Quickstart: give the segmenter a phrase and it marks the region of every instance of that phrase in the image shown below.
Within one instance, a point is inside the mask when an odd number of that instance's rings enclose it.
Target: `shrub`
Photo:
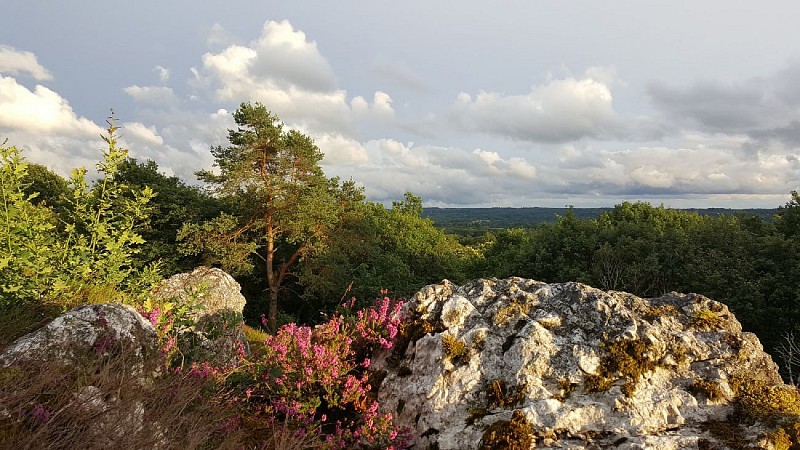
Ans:
[[[157,275],[157,267],[150,266],[141,271],[135,270],[132,259],[143,239],[136,232],[137,227],[147,220],[147,203],[154,194],[149,188],[134,191],[116,180],[119,166],[127,155],[127,150],[117,147],[116,127],[112,116],[108,121],[107,136],[103,137],[108,147],[97,167],[100,177],[90,188],[84,168],[73,170],[70,185],[69,198],[65,199],[58,215],[44,203],[34,204],[37,193],[24,194],[30,183],[26,181],[28,165],[15,147],[0,147],[0,216],[0,308],[7,309],[31,301],[49,302],[60,306],[62,310],[92,302],[125,301],[141,301]]]
[[[244,365],[231,378],[249,418],[242,424],[246,427],[274,426],[275,420],[290,425],[302,434],[315,433],[324,436],[325,448],[350,448],[357,446],[368,448],[397,448],[404,445],[406,432],[392,426],[392,414],[380,414],[375,396],[380,380],[379,374],[369,370],[371,352],[378,348],[391,349],[399,326],[402,301],[393,301],[386,297],[377,300],[374,306],[353,315],[337,314],[324,323],[313,328],[290,323],[280,328],[275,335],[266,337],[260,356],[254,361]]]

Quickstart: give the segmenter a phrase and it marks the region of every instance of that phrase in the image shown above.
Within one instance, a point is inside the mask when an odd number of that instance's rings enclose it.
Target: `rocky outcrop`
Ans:
[[[221,269],[201,266],[188,273],[177,274],[159,283],[152,291],[153,296],[162,300],[171,300],[184,304],[191,302],[203,306],[195,312],[197,319],[226,311],[242,314],[246,301],[242,294],[240,285],[229,275]]]
[[[5,367],[15,362],[32,361],[55,361],[67,364],[85,362],[84,357],[104,356],[111,352],[118,352],[124,350],[134,357],[145,357],[156,348],[156,332],[151,323],[146,320],[132,307],[120,304],[96,304],[76,308],[55,319],[46,326],[15,341],[0,353],[0,366]]]
[[[742,332],[741,326],[725,305],[698,295],[672,293],[659,298],[645,299],[621,292],[606,292],[577,283],[549,284],[517,278],[502,280],[478,280],[459,287],[448,282],[426,287],[404,306],[407,319],[396,348],[374,358],[373,368],[386,373],[377,396],[381,406],[394,414],[400,426],[408,426],[417,437],[414,449],[539,448],[702,449],[721,448],[771,448],[777,421],[760,420],[753,408],[770,408],[769,402],[759,400],[759,392],[796,401],[797,391],[782,385],[776,366],[753,334]]]
[[[241,354],[249,355],[249,346],[242,330],[242,314],[246,301],[242,294],[240,285],[229,275],[220,269],[201,266],[188,273],[177,274],[159,283],[152,291],[153,297],[159,302],[170,302],[180,305],[188,306],[188,320],[194,323],[193,327],[181,334],[179,345],[184,354],[194,360],[209,361],[216,365],[227,365],[236,364]]]

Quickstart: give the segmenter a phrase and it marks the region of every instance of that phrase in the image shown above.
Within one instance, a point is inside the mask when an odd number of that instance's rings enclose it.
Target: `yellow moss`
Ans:
[[[707,308],[701,308],[692,313],[690,324],[694,328],[705,331],[709,331],[718,330],[722,328],[726,321],[726,320]]]
[[[427,334],[444,331],[444,326],[440,320],[434,321],[420,317],[417,313],[400,323],[398,334],[389,362],[394,366],[398,366],[404,358],[407,349],[411,342],[415,342]]]
[[[621,340],[603,344],[608,353],[602,360],[597,374],[586,375],[585,388],[587,392],[598,392],[608,390],[616,379],[624,379],[628,382],[623,386],[623,393],[628,397],[632,396],[639,378],[657,367],[657,362],[647,351],[647,345],[640,340]]]
[[[485,408],[473,408],[469,410],[469,414],[466,420],[466,425],[473,425],[477,421],[489,414],[489,410]]]
[[[772,443],[774,450],[787,450],[791,449],[792,445],[792,440],[787,432],[783,428],[779,428],[778,430],[771,432],[767,434],[767,438],[770,443]]]
[[[696,395],[702,395],[713,401],[724,398],[724,394],[718,383],[706,380],[696,380],[689,388],[689,392]]]
[[[770,386],[754,389],[747,389],[741,394],[740,398],[741,404],[745,413],[764,422],[773,422],[777,420],[781,420],[792,419],[796,420],[800,419],[800,394],[796,388],[791,386],[784,385],[780,386]]]
[[[612,378],[599,374],[588,374],[585,379],[585,390],[588,392],[600,392],[608,390],[611,386],[614,380]]]
[[[495,326],[505,326],[518,316],[528,314],[530,311],[532,306],[524,296],[518,296],[509,300],[507,304],[500,308],[499,308],[494,317],[494,322]]]
[[[527,392],[524,384],[516,386],[508,387],[503,379],[495,379],[487,385],[485,389],[487,397],[488,406],[491,408],[502,408],[513,407],[521,403],[525,398]]]
[[[682,364],[686,362],[688,358],[687,353],[688,349],[686,345],[680,342],[678,342],[672,346],[672,355],[678,364]]]
[[[533,447],[535,443],[535,439],[532,433],[532,428],[526,417],[519,410],[515,410],[510,421],[497,421],[487,428],[482,437],[481,450],[527,450]]]
[[[444,321],[448,323],[452,323],[456,322],[460,319],[461,315],[461,313],[458,309],[454,308],[453,309],[449,309],[442,317]]]
[[[467,355],[468,349],[464,341],[460,340],[449,334],[442,334],[442,347],[445,358],[455,364],[463,361]]]
[[[553,397],[562,402],[570,397],[573,392],[574,392],[576,385],[571,382],[568,378],[560,378],[558,381],[558,387],[561,392]]]
[[[677,317],[680,315],[680,311],[672,304],[662,304],[664,305],[652,306],[646,307],[643,313],[644,319],[651,321],[655,320],[661,317]]]

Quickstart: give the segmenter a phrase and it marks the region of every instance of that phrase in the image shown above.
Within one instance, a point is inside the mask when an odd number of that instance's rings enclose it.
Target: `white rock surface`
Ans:
[[[0,353],[0,366],[6,367],[15,362],[23,360],[38,361],[58,361],[70,364],[76,356],[83,357],[86,353],[102,355],[112,350],[119,349],[120,345],[131,351],[136,355],[144,356],[156,348],[156,332],[152,325],[146,320],[132,307],[120,304],[96,304],[76,308],[58,317],[44,327],[21,338],[11,344]]]
[[[728,383],[739,377],[781,385],[777,367],[752,333],[746,333],[725,305],[694,294],[671,294],[648,300],[620,292],[606,292],[576,283],[550,284],[518,278],[503,280],[478,280],[459,287],[448,282],[423,288],[405,307],[405,312],[418,331],[426,322],[429,330],[412,332],[409,341],[375,358],[374,368],[388,371],[378,393],[380,404],[418,437],[414,448],[448,450],[481,448],[484,434],[493,423],[510,420],[514,410],[522,411],[532,427],[536,448],[700,449],[729,448],[703,426],[711,421],[724,421],[733,410],[733,391]],[[625,376],[615,365],[610,348],[630,349],[631,359],[647,365],[641,376]],[[496,379],[505,383],[510,398],[516,388],[524,390],[517,400],[504,405],[490,402],[489,387]],[[745,431],[742,446],[763,446],[766,429],[757,425]],[[454,339],[465,343],[465,356],[449,357],[442,341]],[[714,384],[724,396],[711,400],[693,386],[700,381]],[[604,377],[611,383],[605,388],[592,388],[594,381]],[[711,326],[701,318],[712,317]]]
[[[241,286],[228,274],[220,269],[201,266],[188,273],[176,274],[158,284],[152,291],[154,298],[164,301],[171,301],[180,304],[192,304],[190,318],[196,325],[193,332],[182,334],[179,341],[179,347],[195,360],[206,360],[218,365],[231,365],[237,363],[240,353],[249,354],[249,346],[242,332],[242,314],[246,301],[241,292]]]
[[[191,300],[203,305],[204,309],[198,311],[198,317],[206,315],[212,315],[220,311],[229,311],[241,314],[246,303],[245,299],[241,292],[241,286],[228,274],[220,269],[201,266],[188,273],[176,274],[158,284],[153,290],[153,295],[157,298],[168,300],[172,299],[181,303],[185,303]]]

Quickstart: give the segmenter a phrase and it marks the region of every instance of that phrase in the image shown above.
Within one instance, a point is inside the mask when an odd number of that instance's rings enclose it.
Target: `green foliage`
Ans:
[[[259,248],[256,242],[241,239],[241,235],[245,230],[240,226],[238,218],[226,213],[222,213],[217,217],[200,224],[190,223],[184,224],[177,234],[177,238],[180,244],[181,253],[189,255],[201,255],[201,262],[206,265],[219,265],[232,275],[248,274],[253,270],[254,266],[249,256]]]
[[[361,298],[370,298],[383,289],[391,289],[396,296],[410,296],[424,285],[440,281],[445,278],[459,282],[467,279],[472,266],[481,259],[479,253],[458,243],[456,239],[435,228],[431,220],[420,217],[421,199],[409,193],[402,202],[394,202],[391,210],[377,203],[355,204],[344,217],[341,226],[329,236],[324,249],[303,261],[300,280],[305,290],[304,296],[311,310],[327,309],[345,293]]]
[[[178,235],[186,244],[182,249],[187,254],[199,254],[222,263],[224,269],[242,272],[251,267],[258,273],[263,275],[269,295],[269,323],[273,330],[277,328],[278,299],[296,264],[323,248],[331,231],[336,228],[348,203],[362,200],[361,192],[348,182],[341,186],[338,179],[327,180],[319,165],[323,154],[308,136],[293,130],[285,131],[280,121],[261,104],[243,103],[234,113],[237,129],[229,131],[229,146],[211,149],[218,172],[202,171],[196,173],[200,179],[213,185],[217,194],[233,203],[233,215],[216,218],[202,225],[186,225]],[[244,255],[247,250],[257,259],[248,262]]]
[[[125,157],[127,151],[117,146],[116,128],[112,117],[109,121],[108,135],[103,137],[108,147],[103,153],[103,159],[97,166],[100,177],[90,189],[84,168],[73,170],[67,197],[59,200],[63,210],[57,215],[46,201],[36,203],[39,192],[25,193],[35,184],[28,181],[28,166],[15,147],[0,148],[0,188],[2,196],[0,239],[3,251],[0,257],[0,306],[4,309],[19,308],[23,303],[34,301],[53,302],[63,308],[98,301],[133,301],[141,299],[157,275],[155,265],[138,270],[134,267],[133,258],[143,240],[136,230],[148,217],[147,203],[154,193],[149,189],[133,190],[117,180],[118,167]]]
[[[151,212],[149,222],[138,230],[145,241],[136,257],[139,266],[160,260],[165,274],[171,274],[187,271],[205,262],[200,259],[181,254],[177,249],[178,232],[185,223],[200,223],[219,215],[224,206],[222,202],[196,186],[189,186],[175,176],[168,176],[159,172],[158,166],[152,159],[141,163],[131,158],[127,158],[120,164],[116,180],[140,191],[148,186],[155,194],[148,204]]]
[[[20,301],[41,299],[50,288],[50,283],[56,275],[52,262],[54,258],[53,250],[57,250],[60,245],[56,231],[56,215],[44,205],[34,205],[35,193],[28,194],[24,192],[28,185],[24,182],[28,166],[15,147],[0,147],[0,193],[2,197],[2,225],[0,225],[0,244],[3,250],[0,257],[0,307],[7,308]]]
[[[34,205],[43,204],[52,208],[58,213],[64,211],[64,202],[70,192],[67,180],[40,164],[28,164],[25,178],[23,180],[24,186],[24,192],[28,195],[35,195],[31,200]]]

